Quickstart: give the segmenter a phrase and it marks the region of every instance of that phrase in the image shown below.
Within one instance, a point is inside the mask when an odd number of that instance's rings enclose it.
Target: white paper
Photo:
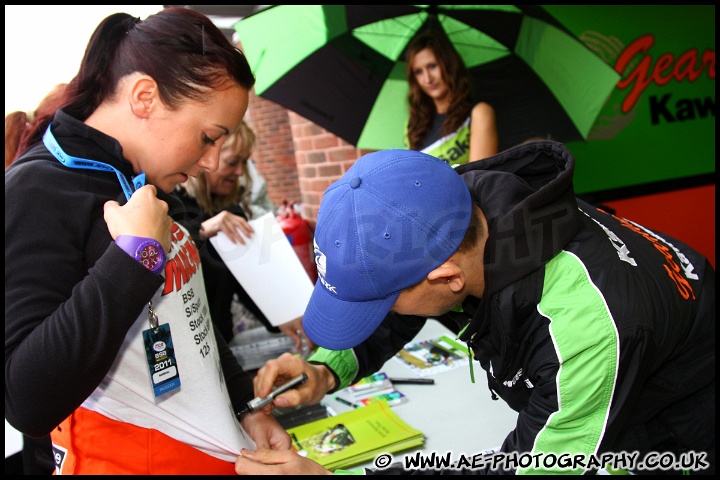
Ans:
[[[247,239],[245,245],[232,243],[223,232],[209,239],[223,261],[273,326],[280,325],[303,315],[314,287],[308,275],[273,213],[269,212],[261,217],[248,221],[254,230],[253,238]]]

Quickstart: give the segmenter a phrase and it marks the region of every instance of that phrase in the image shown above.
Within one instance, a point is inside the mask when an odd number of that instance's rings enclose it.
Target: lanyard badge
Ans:
[[[148,314],[150,324],[150,328],[142,332],[153,391],[156,397],[174,390],[181,385],[169,323],[159,325],[151,301],[148,305],[149,309]]]
[[[142,332],[153,391],[156,397],[174,390],[180,386],[180,380],[169,323],[159,325],[157,316],[153,308],[152,302],[148,302],[148,313],[150,328]],[[145,184],[145,174],[141,173],[133,178],[132,185],[118,169],[106,163],[68,155],[61,147],[52,133],[50,124],[43,136],[43,142],[48,149],[64,166],[71,168],[97,170],[115,173],[128,201],[134,192]]]

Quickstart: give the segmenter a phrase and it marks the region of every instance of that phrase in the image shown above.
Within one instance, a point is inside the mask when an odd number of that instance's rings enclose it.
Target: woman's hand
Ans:
[[[254,412],[243,416],[241,420],[241,425],[250,436],[256,444],[256,448],[261,449],[286,450],[290,448],[291,440],[288,434],[272,415],[266,415],[261,412]]]
[[[233,243],[245,245],[245,237],[250,238],[254,232],[252,227],[245,218],[225,210],[207,220],[202,223],[202,228],[200,231],[200,235],[203,240],[216,236],[220,231],[224,232]]]
[[[121,207],[117,201],[110,200],[104,204],[104,218],[113,239],[121,235],[128,235],[155,239],[160,242],[165,252],[169,253],[171,246],[171,231],[172,221],[168,214],[168,205],[165,201],[158,199],[156,187],[152,185],[145,185],[134,192],[129,201]]]
[[[288,474],[301,475],[328,475],[333,473],[314,461],[301,456],[290,450],[283,451],[265,450],[251,450],[243,449],[235,464],[236,473],[240,475],[284,475]]]
[[[310,348],[314,348],[314,345],[304,332],[302,325],[302,317],[298,317],[295,319],[280,325],[278,327],[281,332],[294,341],[296,350],[300,351],[302,347],[301,337],[304,337]]]

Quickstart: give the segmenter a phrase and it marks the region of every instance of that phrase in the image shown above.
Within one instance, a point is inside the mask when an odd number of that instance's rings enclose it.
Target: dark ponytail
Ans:
[[[186,100],[201,101],[207,99],[209,90],[218,90],[236,84],[250,90],[256,81],[245,57],[205,15],[194,10],[174,7],[165,9],[142,20],[125,13],[115,13],[105,18],[92,34],[77,74],[69,84],[63,102],[59,107],[66,113],[81,121],[85,120],[107,99],[115,94],[119,82],[124,76],[140,71],[154,78],[158,85],[160,97],[168,108],[177,108]],[[25,140],[20,146],[20,152],[39,141],[54,116],[53,110],[43,118],[38,118]]]
[[[126,37],[131,21],[135,18],[125,13],[116,13],[105,18],[95,30],[88,44],[78,73],[70,83],[71,90],[74,94],[70,103],[64,107],[64,111],[75,118],[83,121],[89,117],[105,99],[113,93],[115,85],[111,76],[113,61],[116,55],[116,51]]]

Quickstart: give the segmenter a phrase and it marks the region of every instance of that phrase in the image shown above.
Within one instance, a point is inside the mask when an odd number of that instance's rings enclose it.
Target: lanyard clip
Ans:
[[[133,182],[134,191],[139,189],[140,188],[145,185],[146,181],[146,177],[145,173],[141,173],[134,177],[133,178],[132,182]]]

